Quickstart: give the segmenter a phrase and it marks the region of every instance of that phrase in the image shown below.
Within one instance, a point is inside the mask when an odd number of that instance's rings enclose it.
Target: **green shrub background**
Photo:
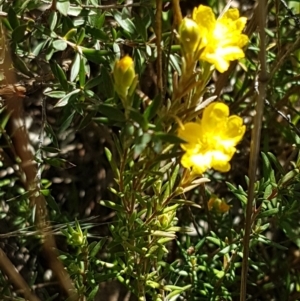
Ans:
[[[47,1],[30,0],[22,1],[4,1],[0,2],[0,217],[0,300],[130,300],[240,300],[241,275],[247,275],[247,300],[300,300],[300,244],[299,203],[300,189],[299,166],[299,105],[300,5],[298,1],[267,1],[264,17],[254,1],[232,1],[248,19],[245,31],[251,40],[245,50],[245,59],[232,63],[226,73],[214,73],[205,90],[205,99],[216,95],[230,107],[231,113],[242,117],[247,130],[231,163],[231,169],[227,174],[209,170],[204,176],[210,180],[183,187],[181,183],[186,171],[180,166],[180,140],[176,135],[176,121],[162,113],[169,106],[176,74],[180,77],[182,61],[173,4],[167,1],[100,1],[95,0]],[[126,113],[115,91],[112,72],[115,61],[127,53],[133,58],[139,83],[132,97],[132,111]],[[245,222],[248,186],[252,181],[256,208],[249,223]],[[251,132],[255,123],[255,105],[257,100],[263,102],[261,138]],[[242,271],[243,239],[246,227],[250,232],[248,272]],[[214,194],[230,205],[230,211],[208,210],[208,202]],[[225,1],[201,1],[219,15],[226,5]],[[267,20],[265,46],[260,45],[259,25],[261,16]],[[183,16],[188,15],[199,1],[180,1]],[[266,52],[267,78],[260,78],[262,47]],[[36,172],[32,186],[28,184],[28,171],[33,165]],[[256,177],[248,176],[248,169],[258,160]],[[22,140],[18,139],[15,123],[18,116],[25,122],[19,123]],[[251,143],[261,147],[256,157],[250,156]],[[257,97],[259,85],[264,86],[265,98]],[[32,153],[31,162],[22,160],[22,154]],[[159,50],[155,33],[163,40]],[[53,248],[54,237],[57,253]]]

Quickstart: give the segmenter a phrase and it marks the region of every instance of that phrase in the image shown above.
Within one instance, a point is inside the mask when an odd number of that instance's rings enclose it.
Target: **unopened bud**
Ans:
[[[213,194],[208,202],[208,209],[210,210],[214,210],[218,213],[225,213],[229,211],[230,207],[225,201],[221,199],[214,195]]]
[[[191,54],[195,52],[198,48],[201,40],[200,29],[197,23],[191,19],[186,17],[182,21],[179,28],[180,42],[181,42],[182,50],[184,54]]]
[[[126,55],[120,60],[116,62],[114,68],[113,72],[113,76],[115,84],[115,88],[120,97],[123,98],[127,96],[128,90],[132,84],[135,78],[134,62],[133,62],[132,58]]]

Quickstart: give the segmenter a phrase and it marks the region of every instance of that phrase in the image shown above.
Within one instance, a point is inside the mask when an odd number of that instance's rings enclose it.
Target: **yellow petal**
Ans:
[[[185,150],[193,149],[196,148],[196,145],[199,144],[199,138],[201,137],[202,133],[202,128],[200,124],[192,122],[185,124],[183,129],[180,128],[178,131],[178,137],[179,137],[187,142],[188,143],[182,144],[181,143],[181,147]]]
[[[231,9],[228,9],[220,19],[221,20],[225,20],[230,19],[228,20],[233,21],[239,19],[239,10],[235,8]]]
[[[234,141],[235,145],[241,140],[245,133],[246,128],[243,124],[243,120],[239,116],[233,115],[228,118],[227,126],[227,130],[226,130],[223,135],[224,139],[229,139],[233,141]]]
[[[204,109],[202,120],[201,123],[203,126],[203,130],[204,134],[207,131],[211,131],[217,127],[223,122],[224,122],[229,115],[229,108],[226,104],[219,102],[215,102],[210,104]]]
[[[220,151],[215,151],[212,153],[212,157],[211,168],[212,168],[218,171],[223,172],[227,172],[229,171],[231,166],[230,167],[229,161],[230,161],[232,157],[230,153],[230,155]],[[232,156],[234,153],[233,151]]]
[[[205,152],[207,153],[191,154],[189,156],[190,167],[192,167],[193,174],[198,174],[198,175],[202,174],[207,170],[211,168],[212,157],[210,152]]]
[[[197,8],[194,8],[193,12],[192,19],[196,21],[197,24],[208,31],[213,31],[216,23],[216,19],[214,14],[211,8],[207,6],[201,5]]]

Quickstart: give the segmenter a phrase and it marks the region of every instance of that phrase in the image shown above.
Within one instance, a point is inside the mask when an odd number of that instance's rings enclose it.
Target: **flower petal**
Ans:
[[[220,127],[224,122],[229,115],[229,107],[223,103],[219,102],[216,102],[209,104],[204,110],[202,119],[201,123],[203,126],[203,131],[204,133],[211,132],[215,132],[215,129]]]
[[[212,30],[214,28],[216,21],[215,15],[210,7],[202,5],[201,4],[198,8],[194,8],[192,16],[192,19],[196,21],[199,25],[206,27],[208,30]]]
[[[194,149],[199,142],[199,137],[201,137],[202,133],[202,128],[200,124],[191,122],[185,124],[183,129],[180,128],[178,131],[178,136],[182,139],[186,141],[188,143],[182,144],[181,143],[181,147],[185,150],[187,150]]]

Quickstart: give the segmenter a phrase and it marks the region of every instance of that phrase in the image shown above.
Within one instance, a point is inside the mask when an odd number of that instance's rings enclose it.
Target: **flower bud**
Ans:
[[[128,90],[132,84],[136,76],[135,75],[134,64],[132,58],[126,55],[120,60],[116,62],[113,71],[113,76],[115,84],[115,88],[120,97],[123,98],[127,96],[127,94]]]
[[[225,213],[229,211],[230,207],[225,201],[221,199],[214,195],[212,195],[208,203],[208,210],[214,210],[218,213]]]
[[[191,19],[190,19],[186,17],[182,21],[179,28],[180,42],[181,42],[182,50],[184,54],[191,54],[195,52],[198,48],[201,40],[200,29],[197,23]]]

